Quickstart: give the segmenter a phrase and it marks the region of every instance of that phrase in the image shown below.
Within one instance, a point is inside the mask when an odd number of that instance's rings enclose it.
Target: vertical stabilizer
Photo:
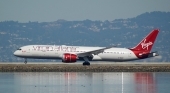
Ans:
[[[131,49],[131,50],[140,51],[145,51],[150,52],[152,48],[152,46],[153,46],[157,36],[159,32],[159,31],[160,30],[156,29],[154,30],[147,35],[139,44],[132,48]]]

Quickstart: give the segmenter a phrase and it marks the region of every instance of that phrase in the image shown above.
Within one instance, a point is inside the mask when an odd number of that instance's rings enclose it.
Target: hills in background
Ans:
[[[129,48],[134,46],[140,42],[151,30],[156,29],[160,29],[160,32],[157,38],[157,40],[152,50],[154,51],[158,51],[160,55],[159,57],[146,59],[140,61],[147,61],[151,62],[155,61],[162,62],[166,62],[170,61],[170,12],[161,12],[157,12],[145,13],[133,18],[123,19],[118,19],[111,21],[105,20],[107,21],[93,21],[86,19],[88,20],[78,21],[73,21],[59,20],[52,22],[32,22],[22,23],[15,21],[8,21],[0,22],[0,62],[11,62],[24,61],[23,59],[13,56],[13,52],[18,48],[25,45],[39,44],[43,44],[48,45],[48,44],[55,45],[68,45],[91,46],[109,46],[115,44],[119,44],[119,47],[124,47]],[[55,60],[40,60],[30,59],[27,61],[57,61]]]

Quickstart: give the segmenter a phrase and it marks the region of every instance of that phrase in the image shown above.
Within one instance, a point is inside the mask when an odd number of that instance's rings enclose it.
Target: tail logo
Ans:
[[[146,43],[145,44],[146,40],[145,38],[144,40],[141,44],[142,48],[145,49],[147,48],[148,51],[148,47],[153,44],[153,43],[149,41],[150,42]]]

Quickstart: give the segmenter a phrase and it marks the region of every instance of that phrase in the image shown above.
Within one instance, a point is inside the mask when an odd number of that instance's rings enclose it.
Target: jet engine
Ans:
[[[62,62],[67,63],[72,63],[76,62],[78,57],[76,56],[78,55],[68,53],[64,53],[66,54],[63,54],[62,58]]]
[[[153,52],[149,53],[148,57],[152,57],[159,56],[158,52],[156,51],[157,52]]]
[[[139,53],[140,58],[147,58],[152,57],[159,56],[158,52],[156,51],[157,52],[145,53]]]

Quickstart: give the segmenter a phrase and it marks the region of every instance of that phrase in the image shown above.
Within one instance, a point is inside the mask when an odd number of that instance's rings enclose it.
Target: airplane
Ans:
[[[159,29],[155,29],[149,33],[141,42],[134,47],[132,48],[119,48],[114,46],[104,47],[97,47],[79,46],[75,46],[57,45],[29,45],[21,47],[14,52],[14,55],[25,59],[24,63],[27,64],[27,58],[40,59],[61,59],[63,63],[74,63],[79,60],[81,61],[85,61],[83,63],[83,65],[90,65],[90,62],[88,61],[105,61],[118,62],[136,60],[143,59],[152,57],[159,56],[158,52],[157,51],[153,52],[150,52],[154,43],[159,32]]]

